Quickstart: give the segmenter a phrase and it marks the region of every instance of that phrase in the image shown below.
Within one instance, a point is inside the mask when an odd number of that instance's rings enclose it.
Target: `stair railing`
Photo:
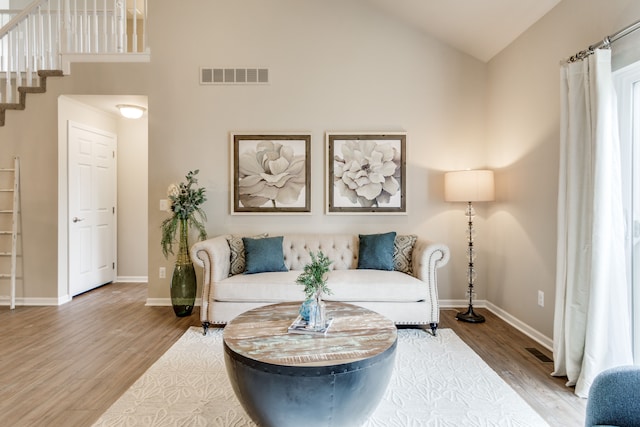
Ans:
[[[22,11],[0,10],[0,78],[4,84],[0,85],[0,102],[8,103],[17,102],[18,96],[17,88],[23,86],[32,86],[38,70],[63,69],[62,58],[66,54],[115,55],[147,52],[146,38],[147,26],[147,0],[35,0]]]

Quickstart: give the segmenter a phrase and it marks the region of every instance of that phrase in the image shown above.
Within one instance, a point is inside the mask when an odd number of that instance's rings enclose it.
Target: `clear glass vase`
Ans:
[[[317,331],[323,330],[326,326],[326,306],[322,298],[322,296],[319,292],[312,301],[309,308],[309,315],[308,328]]]
[[[170,291],[172,304],[174,312],[178,317],[183,317],[191,315],[195,302],[197,285],[195,271],[193,264],[189,256],[188,229],[187,219],[181,219],[179,229],[179,249],[172,277]]]

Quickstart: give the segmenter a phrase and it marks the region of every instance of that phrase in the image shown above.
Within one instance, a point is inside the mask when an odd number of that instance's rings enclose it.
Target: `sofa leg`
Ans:
[[[202,322],[203,331],[203,335],[205,335],[206,337],[210,324],[209,322]]]
[[[435,336],[437,335],[437,331],[438,323],[430,323],[430,327],[432,332],[432,335]]]

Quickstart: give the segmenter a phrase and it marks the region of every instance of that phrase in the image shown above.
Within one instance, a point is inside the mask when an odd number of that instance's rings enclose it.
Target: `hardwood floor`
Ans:
[[[111,284],[76,297],[70,303],[57,307],[18,307],[13,311],[0,306],[0,426],[89,426],[192,325],[199,326],[198,307],[188,318],[176,318],[170,307],[146,307],[146,284]],[[440,327],[453,329],[470,346],[552,426],[583,426],[585,402],[564,386],[564,380],[551,377],[552,363],[543,363],[525,348],[536,348],[549,357],[549,352],[487,311],[477,310],[488,318],[485,324],[469,324],[455,321],[455,310],[442,310]]]

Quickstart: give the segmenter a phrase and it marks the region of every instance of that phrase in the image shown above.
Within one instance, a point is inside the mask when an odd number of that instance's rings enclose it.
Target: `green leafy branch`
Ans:
[[[207,238],[204,222],[206,221],[206,215],[200,206],[206,201],[205,188],[194,188],[198,181],[195,177],[199,172],[199,170],[189,171],[185,177],[187,182],[177,185],[173,184],[168,187],[168,197],[171,202],[171,206],[172,216],[164,220],[161,225],[162,232],[161,243],[163,254],[166,259],[169,254],[174,254],[173,249],[173,245],[176,241],[175,236],[179,228],[180,221],[186,220],[188,227],[193,227],[198,231],[199,239],[203,240]]]
[[[326,285],[329,268],[333,261],[326,257],[322,251],[318,251],[318,253],[310,252],[311,262],[305,265],[303,271],[296,280],[296,283],[304,286],[304,291],[307,299],[314,297],[319,293],[330,295],[332,292]]]

